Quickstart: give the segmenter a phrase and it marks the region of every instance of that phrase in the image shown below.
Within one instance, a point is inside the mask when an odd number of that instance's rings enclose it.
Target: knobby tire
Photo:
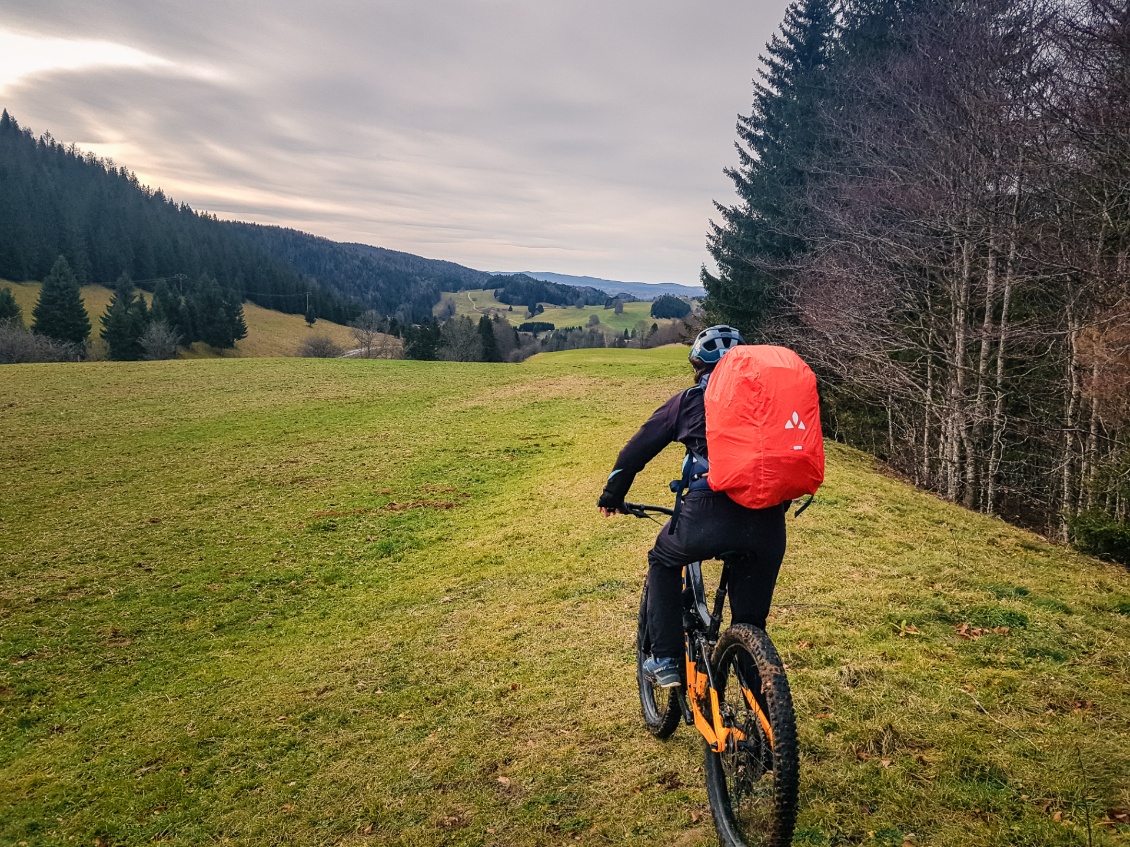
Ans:
[[[642,715],[649,733],[660,739],[665,739],[672,735],[677,727],[681,718],[681,710],[675,688],[667,689],[657,686],[648,679],[643,669],[643,661],[649,657],[651,650],[647,627],[647,589],[646,584],[641,599],[638,618],[637,637],[637,677]]]
[[[720,840],[727,847],[788,847],[791,843],[797,814],[798,764],[795,718],[789,687],[779,655],[765,631],[739,623],[723,633],[713,651],[711,664],[724,718],[742,731],[748,740],[717,754],[706,744],[705,771],[709,801]],[[768,717],[773,741],[769,739],[754,711],[748,706],[740,689],[743,681]]]

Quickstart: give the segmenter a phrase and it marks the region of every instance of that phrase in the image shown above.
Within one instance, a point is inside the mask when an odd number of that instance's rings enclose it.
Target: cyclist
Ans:
[[[745,343],[737,329],[720,324],[701,331],[692,346],[688,359],[694,370],[695,386],[671,396],[643,425],[621,451],[597,504],[601,513],[607,517],[622,511],[624,500],[637,473],[672,441],[685,445],[682,485],[685,492],[674,516],[660,532],[648,555],[647,598],[647,622],[653,655],[644,662],[644,672],[660,687],[678,686],[684,651],[682,623],[682,568],[691,562],[726,556],[731,571],[729,593],[733,623],[745,623],[764,629],[786,542],[785,515],[788,504],[761,509],[749,509],[735,503],[726,494],[709,489],[704,392],[710,373],[730,348]]]

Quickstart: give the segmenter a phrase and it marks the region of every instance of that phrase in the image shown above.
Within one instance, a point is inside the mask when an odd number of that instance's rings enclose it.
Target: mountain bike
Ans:
[[[727,847],[785,847],[791,843],[796,818],[799,769],[795,719],[789,685],[778,652],[764,629],[737,623],[721,631],[730,568],[725,555],[712,608],[707,603],[701,561],[684,567],[683,610],[686,659],[681,685],[662,689],[647,678],[642,665],[650,653],[646,611],[647,591],[646,582],[640,603],[637,637],[637,679],[644,722],[651,735],[664,740],[673,734],[681,721],[696,728],[704,739],[706,787],[719,840]],[[623,511],[636,517],[653,519],[651,513],[673,515],[673,509],[625,502]]]

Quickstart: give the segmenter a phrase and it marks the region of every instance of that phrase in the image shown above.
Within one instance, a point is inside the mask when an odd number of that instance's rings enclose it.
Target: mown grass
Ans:
[[[625,329],[631,331],[639,321],[645,321],[649,328],[654,322],[661,326],[673,322],[669,319],[655,319],[650,316],[651,302],[630,302],[624,304],[622,314],[616,315],[613,309],[606,309],[602,306],[559,307],[544,303],[545,311],[533,318],[528,318],[525,307],[520,306],[511,311],[494,297],[494,288],[450,293],[444,293],[444,299],[449,298],[456,304],[456,314],[477,317],[483,314],[499,314],[508,319],[511,324],[517,326],[529,320],[553,323],[555,328],[576,327],[585,327],[593,314],[598,316],[606,333],[612,330],[622,333]],[[443,301],[434,308],[437,314],[443,309]]]
[[[243,306],[248,335],[229,350],[219,350],[198,342],[180,353],[182,358],[242,358],[295,356],[304,342],[311,336],[322,335],[330,338],[343,349],[351,349],[357,345],[350,327],[319,319],[312,328],[306,324],[303,316],[286,314],[266,309],[246,301]],[[106,354],[105,344],[100,337],[101,326],[100,318],[107,310],[112,294],[110,288],[95,286],[82,286],[81,295],[91,323],[91,343],[96,356],[103,359]],[[38,300],[41,282],[15,283],[0,280],[0,285],[9,288],[21,309],[25,326],[32,324],[32,313]],[[151,295],[143,293],[147,301],[151,303]]]
[[[618,449],[647,413],[686,381],[685,350],[545,354],[520,365],[266,359],[10,366],[0,370],[0,473],[0,843],[57,844],[714,844],[697,740],[685,727],[667,744],[646,737],[637,715],[632,644],[637,593],[654,524],[596,516],[594,501]],[[803,747],[799,844],[1069,845],[1125,842],[1130,831],[1117,817],[1130,806],[1130,579],[1125,570],[1052,547],[1031,535],[945,504],[876,472],[866,456],[832,445],[827,483],[816,505],[794,522],[770,628],[790,667]],[[661,503],[679,457],[674,449],[639,478],[635,497]],[[1004,630],[962,639],[962,626]]]

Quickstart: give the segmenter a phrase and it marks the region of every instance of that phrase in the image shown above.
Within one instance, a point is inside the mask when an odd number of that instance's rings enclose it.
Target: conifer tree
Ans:
[[[195,332],[191,338],[221,349],[232,348],[237,340],[246,337],[247,332],[240,299],[234,291],[225,288],[212,276],[203,274],[185,301]]]
[[[100,334],[102,339],[106,341],[109,349],[109,359],[117,361],[137,361],[144,357],[145,351],[142,342],[149,320],[148,310],[143,297],[136,291],[128,274],[123,273],[117,282],[106,312],[101,318],[102,329]]]
[[[478,331],[482,339],[482,361],[489,362],[500,362],[502,360],[492,321],[484,314],[480,319],[478,326]]]
[[[793,0],[778,33],[771,38],[755,88],[751,114],[739,117],[737,144],[739,164],[725,171],[734,183],[740,201],[731,207],[715,203],[723,223],[711,223],[707,246],[719,269],[716,277],[703,268],[702,281],[708,292],[707,309],[716,316],[739,325],[753,335],[782,309],[782,282],[791,262],[806,251],[801,226],[805,217],[804,199],[825,142],[820,127],[819,111],[837,23],[831,0]]]
[[[441,327],[438,321],[433,317],[417,325],[411,325],[405,328],[403,333],[404,345],[404,354],[406,358],[418,360],[430,361],[438,359],[438,350],[441,340]]]
[[[10,289],[6,287],[0,289],[0,324],[10,324],[21,327],[23,326],[22,311],[16,301]]]
[[[185,343],[192,337],[192,328],[189,321],[182,294],[171,286],[167,280],[161,279],[154,288],[150,317],[151,321],[162,323]]]
[[[33,311],[32,331],[59,341],[80,346],[85,344],[90,334],[91,324],[80,294],[78,282],[69,264],[63,256],[59,256],[48,276],[44,279],[39,299]]]

